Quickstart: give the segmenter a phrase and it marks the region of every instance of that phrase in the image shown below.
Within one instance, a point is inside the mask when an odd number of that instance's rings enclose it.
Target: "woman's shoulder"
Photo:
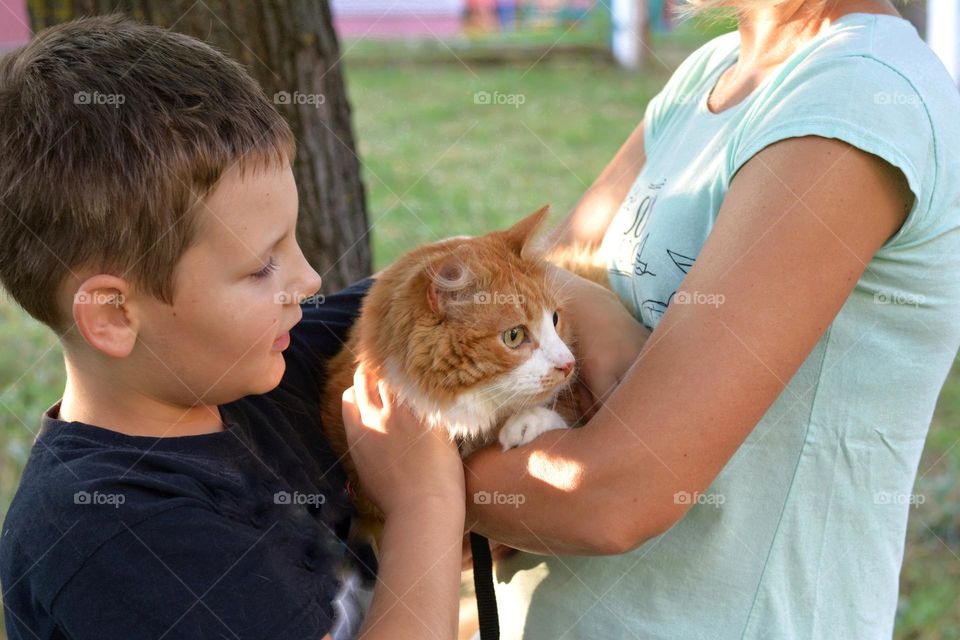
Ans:
[[[894,16],[859,13],[842,16],[826,33],[807,44],[778,69],[742,119],[733,138],[727,170],[731,176],[762,148],[783,139],[810,135],[838,139],[885,160],[904,174],[917,201],[903,230],[917,227],[921,221],[958,220],[955,207],[947,211],[942,203],[953,201],[955,197],[943,188],[960,180],[960,164],[953,160],[947,150],[960,146],[960,126],[954,114],[960,110],[960,94],[948,72],[909,22]]]
[[[910,22],[899,17],[881,14],[853,13],[839,18],[823,36],[815,39],[793,55],[775,74],[743,122],[744,130],[756,130],[761,122],[784,123],[792,121],[831,120],[838,126],[854,129],[865,135],[884,138],[896,146],[917,146],[915,157],[928,153],[933,159],[936,147],[960,145],[960,125],[954,115],[960,110],[960,92],[941,61],[922,39]],[[918,165],[924,161],[916,157]]]
[[[852,13],[843,16],[834,22],[825,37],[816,39],[799,54],[791,66],[816,68],[826,83],[833,79],[846,81],[849,91],[857,91],[861,86],[887,83],[908,85],[921,102],[945,101],[952,107],[960,101],[955,83],[941,61],[926,43],[911,23],[901,17],[882,14]]]

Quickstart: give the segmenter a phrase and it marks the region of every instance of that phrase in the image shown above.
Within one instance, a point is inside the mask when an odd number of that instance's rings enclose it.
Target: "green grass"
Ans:
[[[522,67],[476,67],[471,70],[458,64],[435,67],[348,68],[365,180],[369,190],[376,264],[383,267],[412,246],[456,234],[475,234],[512,223],[544,203],[551,203],[556,219],[572,206],[643,115],[643,108],[663,78],[639,80],[612,68],[573,63],[556,66],[541,63],[528,72]],[[479,91],[523,102],[520,106],[474,104]]]
[[[506,66],[460,62],[441,46],[429,52],[430,65],[410,50],[377,43],[352,49],[346,58],[346,72],[372,222],[375,263],[379,269],[413,246],[451,235],[480,233],[508,225],[544,203],[552,203],[555,222],[573,205],[641,118],[646,103],[666,80],[672,67],[704,39],[705,35],[689,28],[672,37],[654,42],[657,55],[642,74],[629,74],[605,65],[549,57],[538,63],[533,59]],[[926,495],[927,502],[911,514],[896,635],[898,639],[960,638],[960,444],[960,370],[954,370],[943,391],[920,468],[917,492]],[[59,398],[64,383],[61,355],[52,335],[4,299],[0,304],[0,515],[5,514],[42,411]],[[521,106],[475,104],[474,95],[479,91],[524,97]]]

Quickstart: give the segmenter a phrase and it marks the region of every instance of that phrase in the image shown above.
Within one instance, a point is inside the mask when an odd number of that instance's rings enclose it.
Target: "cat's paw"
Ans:
[[[521,411],[507,419],[500,431],[498,438],[504,451],[530,442],[543,433],[551,430],[568,428],[568,426],[563,418],[556,412],[545,407],[532,407]]]

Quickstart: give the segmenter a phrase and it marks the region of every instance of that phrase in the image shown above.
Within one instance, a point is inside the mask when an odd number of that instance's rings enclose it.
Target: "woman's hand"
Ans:
[[[580,365],[581,408],[587,411],[587,419],[595,412],[599,405],[618,385],[637,358],[651,332],[631,315],[613,292],[563,269],[556,268],[557,277],[564,294],[570,300],[564,307],[564,318],[572,326],[577,342],[576,350]]]
[[[456,445],[447,434],[425,426],[389,392],[382,380],[378,380],[359,367],[354,377],[354,386],[344,391],[342,411],[350,454],[358,472],[363,490],[381,509],[386,517],[406,507],[420,506],[426,501],[441,501],[448,504],[463,504],[465,499],[463,464]]]

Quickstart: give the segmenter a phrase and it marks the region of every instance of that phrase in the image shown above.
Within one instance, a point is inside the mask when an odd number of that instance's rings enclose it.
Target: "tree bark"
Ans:
[[[293,169],[299,191],[300,203],[297,236],[306,258],[324,279],[323,291],[334,291],[372,273],[372,265],[365,192],[363,188],[340,59],[340,50],[327,0],[203,0],[27,0],[33,32],[80,16],[122,12],[140,21],[165,27],[203,39],[243,63],[288,121],[297,139],[297,153]]]

